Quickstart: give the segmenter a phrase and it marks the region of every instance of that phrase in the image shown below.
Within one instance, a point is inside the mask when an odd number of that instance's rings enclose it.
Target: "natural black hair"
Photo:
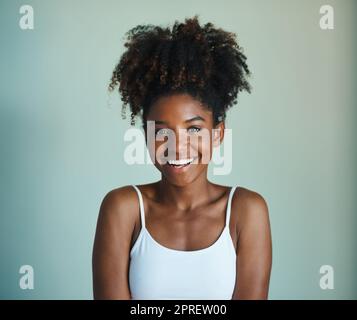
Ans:
[[[197,14],[192,18],[186,18],[184,23],[175,22],[171,29],[153,25],[139,25],[126,32],[127,39],[125,43],[126,50],[122,55],[113,72],[108,91],[113,91],[117,85],[123,102],[122,111],[123,118],[125,118],[126,105],[130,105],[131,115],[131,124],[135,124],[135,117],[140,114],[145,126],[146,116],[150,107],[158,97],[175,93],[187,93],[205,105],[212,111],[215,124],[225,119],[227,109],[234,105],[237,101],[237,95],[239,91],[245,90],[250,93],[251,89],[246,77],[250,74],[242,48],[237,43],[235,33],[216,28],[211,22],[200,27]]]

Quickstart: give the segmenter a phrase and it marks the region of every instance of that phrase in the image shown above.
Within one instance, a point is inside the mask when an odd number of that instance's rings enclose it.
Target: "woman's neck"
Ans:
[[[194,209],[207,201],[210,197],[212,189],[212,184],[208,180],[206,175],[201,175],[196,179],[188,185],[182,186],[172,185],[164,176],[158,183],[158,196],[162,202],[171,204],[175,206],[179,210],[185,211],[189,211]]]

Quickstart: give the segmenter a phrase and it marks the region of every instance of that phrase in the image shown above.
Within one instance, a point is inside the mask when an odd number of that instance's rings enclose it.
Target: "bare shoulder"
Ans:
[[[241,187],[235,192],[232,205],[236,219],[237,249],[237,279],[233,296],[233,300],[238,299],[267,299],[268,295],[270,275],[272,263],[272,243],[267,202],[262,195],[257,192]]]
[[[118,228],[121,230],[126,229],[131,231],[134,229],[137,219],[137,212],[139,212],[139,204],[136,192],[132,186],[128,185],[114,189],[108,192],[107,193],[102,200],[99,211],[97,226],[97,233],[103,230],[108,230],[108,228],[114,230]],[[105,232],[108,234],[108,231]]]
[[[237,226],[242,227],[245,223],[250,222],[254,223],[258,221],[264,222],[268,222],[269,217],[269,213],[268,204],[264,197],[259,193],[250,189],[242,187],[237,187],[237,188],[232,199],[232,212],[236,216]]]
[[[115,215],[119,213],[123,215],[129,214],[136,209],[137,205],[137,197],[136,192],[132,186],[128,185],[127,186],[123,186],[112,190],[108,192],[104,197],[101,204],[101,212],[107,212]]]
[[[138,201],[134,199],[136,192],[132,186],[125,186],[110,191],[105,195],[101,203],[98,218],[92,256],[93,282],[94,299],[130,299],[130,292],[127,278],[127,274],[129,262],[129,256],[132,234],[135,225],[136,215],[135,210],[138,210]]]

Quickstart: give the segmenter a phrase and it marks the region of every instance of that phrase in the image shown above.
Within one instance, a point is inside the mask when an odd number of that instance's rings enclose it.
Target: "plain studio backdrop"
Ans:
[[[357,299],[356,167],[357,159],[356,130],[357,38],[356,1],[283,0],[257,1],[178,1],[62,1],[26,1],[34,10],[34,30],[22,30],[19,25],[21,1],[5,0],[0,3],[0,145],[1,149],[0,204],[0,299],[92,299],[91,255],[95,229],[100,203],[107,192],[122,185],[147,183],[159,178],[158,170],[148,165],[129,166],[124,162],[123,153],[127,143],[123,139],[125,131],[130,127],[130,118],[121,120],[121,105],[118,93],[108,95],[107,90],[111,73],[123,50],[124,33],[138,24],[159,24],[165,26],[198,14],[201,23],[212,22],[217,26],[236,33],[240,44],[244,49],[251,72],[252,94],[243,93],[228,114],[227,127],[233,129],[233,168],[229,175],[213,176],[211,168],[209,178],[217,183],[242,186],[259,192],[268,202],[273,240],[273,262],[269,299]],[[320,6],[328,4],[334,8],[334,29],[320,29]],[[22,265],[31,265],[34,271],[34,289],[22,290],[19,284]],[[321,266],[330,266],[333,270],[333,289],[321,289]]]

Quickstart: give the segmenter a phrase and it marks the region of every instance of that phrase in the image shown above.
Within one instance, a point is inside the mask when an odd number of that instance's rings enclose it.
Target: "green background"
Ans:
[[[1,0],[0,5],[0,149],[1,153],[0,164],[0,299],[92,299],[91,254],[98,211],[102,199],[108,191],[123,185],[146,183],[160,178],[158,172],[151,166],[127,166],[123,160],[124,132],[130,127],[129,120],[121,120],[120,100],[117,94],[108,95],[106,90],[112,70],[122,52],[125,32],[136,25],[149,23],[165,25],[198,14],[202,24],[209,21],[238,35],[238,41],[244,48],[252,74],[252,94],[242,93],[237,105],[229,111],[227,127],[233,129],[233,171],[227,176],[209,176],[212,181],[228,185],[239,185],[260,193],[268,202],[273,238],[273,263],[269,299],[357,299],[356,200],[357,189],[356,169],[357,157],[356,128],[357,74],[356,1],[206,1],[158,1],[19,1]],[[322,30],[319,26],[319,7],[328,3],[334,7],[335,30]],[[26,264],[33,265],[35,290],[20,290],[19,285],[19,267]],[[24,4],[33,5],[35,30],[19,29],[19,7]],[[321,290],[319,267],[326,264],[334,267],[334,290]]]

